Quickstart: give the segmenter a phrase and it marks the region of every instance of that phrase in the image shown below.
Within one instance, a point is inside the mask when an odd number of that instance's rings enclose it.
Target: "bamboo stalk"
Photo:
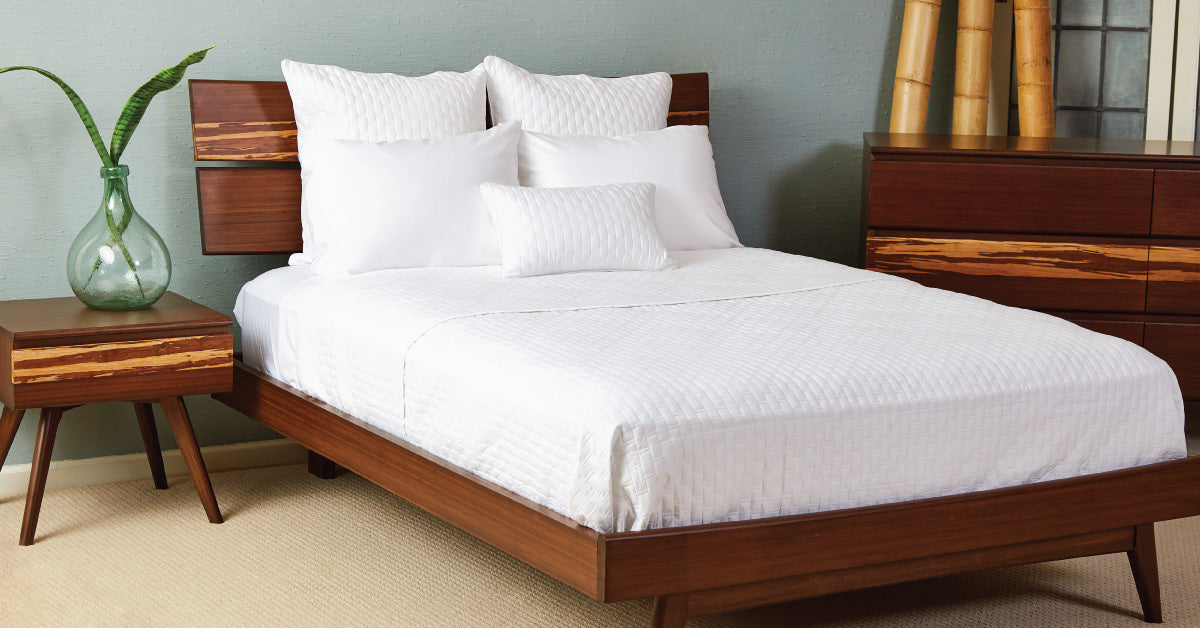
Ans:
[[[1051,47],[1051,26],[1048,0],[1014,0],[1014,19],[1017,69],[1018,111],[1021,135],[1032,137],[1052,137],[1055,133]]]
[[[952,132],[958,135],[982,135],[987,133],[993,19],[993,0],[960,0],[959,4]]]
[[[900,45],[895,76],[890,125],[890,131],[894,133],[922,133],[925,129],[938,23],[942,0],[906,0]]]

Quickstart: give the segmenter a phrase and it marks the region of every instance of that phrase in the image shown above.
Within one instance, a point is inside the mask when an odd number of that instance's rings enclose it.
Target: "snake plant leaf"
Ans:
[[[76,92],[61,79],[49,71],[40,68],[29,66],[11,66],[0,69],[0,74],[16,70],[24,70],[36,72],[55,82],[66,95],[74,107],[92,141],[102,162],[105,167],[113,167],[116,163],[116,159],[110,156],[93,118],[88,109]]]
[[[110,152],[113,163],[119,163],[122,154],[131,136],[141,120],[154,96],[163,91],[169,90],[181,81],[188,67],[203,60],[211,47],[191,53],[184,58],[177,65],[161,70],[133,93],[126,103],[118,119],[111,138]]]

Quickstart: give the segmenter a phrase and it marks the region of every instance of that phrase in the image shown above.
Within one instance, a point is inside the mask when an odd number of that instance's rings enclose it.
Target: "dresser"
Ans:
[[[958,136],[870,133],[864,135],[863,201],[864,267],[902,276],[926,285],[970,294],[1008,305],[1043,311],[1144,346],[1173,366],[1186,400],[1200,400],[1200,149],[1191,143],[1087,139]]]

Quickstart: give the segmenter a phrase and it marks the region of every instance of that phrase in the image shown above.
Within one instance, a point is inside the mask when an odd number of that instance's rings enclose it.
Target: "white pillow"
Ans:
[[[333,139],[365,140],[373,142],[437,138],[484,130],[486,111],[485,77],[481,67],[465,73],[439,72],[419,77],[409,77],[393,74],[356,72],[334,66],[309,64],[283,60],[281,65],[292,100],[297,128],[297,139],[302,181],[301,217],[304,252],[293,257],[292,263],[311,262],[312,226],[309,219],[307,167],[311,157],[310,141]]]
[[[707,126],[674,126],[666,129],[610,138],[601,137],[553,135],[523,132],[520,147],[520,179],[522,185],[538,187],[575,187],[623,182],[646,181],[656,184],[655,217],[658,233],[669,251],[741,247],[720,194]]]
[[[488,183],[480,186],[480,193],[491,216],[498,235],[502,262],[501,277],[523,277],[580,271],[661,270],[675,267],[655,230],[652,217],[654,184],[639,182],[586,187],[556,188],[515,187]]]
[[[584,75],[556,76],[531,73],[498,57],[487,56],[481,65],[486,70],[488,97],[493,122],[497,124],[507,121],[520,120],[524,129],[545,133],[613,136],[666,128],[672,88],[671,76],[663,72],[617,78],[600,78]]]
[[[480,183],[517,184],[516,154],[520,131],[519,123],[509,123],[484,131],[432,140],[408,140],[375,143],[355,140],[321,140],[312,142],[307,183],[313,239],[312,272],[319,275],[344,275],[384,269],[429,266],[458,266],[498,264],[500,259],[495,232],[478,191]]]

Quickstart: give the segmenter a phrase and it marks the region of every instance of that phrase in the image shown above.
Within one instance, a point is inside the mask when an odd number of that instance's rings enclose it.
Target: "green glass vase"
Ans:
[[[166,245],[158,234],[135,210],[128,192],[128,166],[119,166],[101,169],[104,191],[99,209],[74,240],[68,255],[67,268],[68,281],[77,297],[89,307],[102,310],[136,310],[150,307],[163,295],[171,279],[171,260]]]

